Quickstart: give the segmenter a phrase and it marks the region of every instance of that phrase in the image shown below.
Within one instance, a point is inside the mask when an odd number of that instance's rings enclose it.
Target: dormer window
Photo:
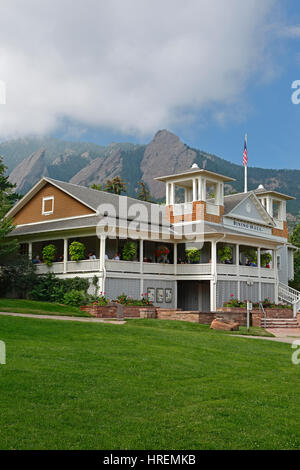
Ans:
[[[50,196],[48,197],[44,197],[42,203],[42,215],[50,215],[54,213],[54,196]]]

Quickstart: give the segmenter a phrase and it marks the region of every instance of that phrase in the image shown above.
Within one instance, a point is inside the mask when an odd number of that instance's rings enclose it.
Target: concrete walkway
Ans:
[[[117,320],[101,319],[99,318],[81,317],[62,316],[56,315],[41,315],[16,313],[4,312],[0,312],[0,316],[8,316],[28,318],[39,319],[59,320],[66,321],[73,321],[89,323],[104,323],[108,324],[121,325],[126,324],[126,321]]]
[[[296,340],[300,341],[300,330],[298,327],[297,329],[291,328],[282,328],[280,329],[267,329],[266,331],[274,335],[276,337],[265,337],[257,336],[235,335],[230,335],[233,337],[235,336],[241,338],[257,339],[283,343],[292,344]]]

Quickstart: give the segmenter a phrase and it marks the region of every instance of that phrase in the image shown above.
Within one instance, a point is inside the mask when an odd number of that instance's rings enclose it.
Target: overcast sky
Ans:
[[[282,63],[289,41],[299,41],[300,29],[296,10],[288,9],[293,6],[291,1],[262,0],[59,0],[0,0],[0,79],[6,82],[6,105],[0,105],[0,140],[35,134],[50,134],[62,137],[108,143],[109,139],[147,142],[159,128],[167,128],[174,131],[186,142],[232,160],[239,159],[244,130],[250,132],[253,149],[261,149],[262,134],[271,136],[271,126],[266,117],[257,118],[262,106],[262,99],[282,78],[284,73]],[[292,153],[291,160],[285,159],[285,166],[297,166],[297,141],[288,148],[280,140],[277,144],[278,132],[274,129],[271,145]],[[300,60],[294,56],[295,74],[288,78],[282,93],[286,95],[286,106],[290,106],[290,85],[297,77]],[[254,156],[252,162],[270,167],[270,162],[262,161],[267,149]],[[291,112],[299,114],[300,108]]]

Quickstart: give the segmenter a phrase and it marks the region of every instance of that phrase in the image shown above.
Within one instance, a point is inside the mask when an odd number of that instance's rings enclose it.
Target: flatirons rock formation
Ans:
[[[10,175],[9,180],[14,184],[16,184],[17,191],[21,194],[25,194],[40,178],[44,176],[48,176],[48,169],[46,160],[45,155],[45,149],[41,149],[34,153],[27,158],[22,161],[13,171]]]
[[[165,188],[164,184],[154,181],[154,178],[159,176],[171,174],[191,167],[197,156],[196,152],[184,145],[176,135],[166,130],[162,130],[157,133],[152,141],[147,145],[141,165],[142,179],[147,184],[150,189],[150,192],[157,198],[162,198],[165,194]]]

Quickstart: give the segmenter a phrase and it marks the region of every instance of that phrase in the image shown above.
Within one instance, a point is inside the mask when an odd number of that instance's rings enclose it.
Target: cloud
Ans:
[[[48,133],[55,130],[64,119],[81,125],[84,129],[90,126],[108,128],[119,132],[148,134],[162,127],[169,127],[210,106],[227,106],[238,99],[252,75],[264,71],[264,53],[267,39],[265,25],[276,0],[250,0],[246,2],[239,0],[190,0],[186,2],[179,0],[75,0],[0,0],[0,79],[6,82],[8,104],[0,107],[0,138],[33,133]]]

